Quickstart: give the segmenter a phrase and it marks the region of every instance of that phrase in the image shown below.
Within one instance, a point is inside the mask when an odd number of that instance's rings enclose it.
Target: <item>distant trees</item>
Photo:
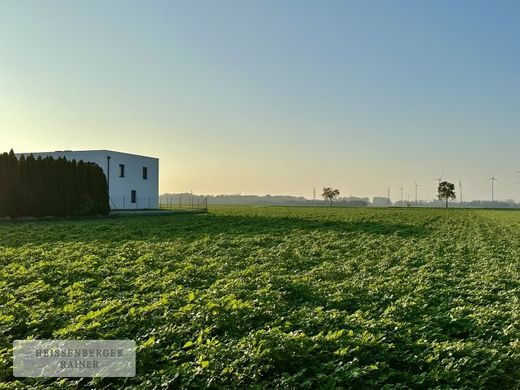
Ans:
[[[446,204],[446,208],[448,208],[448,203],[449,199],[454,199],[456,198],[455,189],[455,185],[446,181],[444,181],[439,183],[438,190],[438,196],[440,200],[445,200]]]
[[[21,156],[19,160],[11,149],[10,153],[3,153],[0,157],[0,216],[9,216],[13,217],[24,216],[56,216],[61,217],[72,216],[104,215],[109,213],[108,187],[105,176],[102,170],[98,165],[81,161],[68,161],[64,158],[54,159],[50,157],[36,159],[31,155],[27,157]]]
[[[323,196],[324,200],[328,200],[330,204],[331,207],[332,205],[332,201],[338,197],[340,193],[341,192],[337,189],[333,189],[329,187],[324,187],[323,189],[322,198]]]
[[[301,196],[277,195],[247,195],[231,194],[209,195],[200,195],[189,193],[165,193],[160,195],[159,200],[161,205],[172,207],[180,207],[183,205],[194,203],[198,205],[207,203],[209,205],[265,205],[288,206],[322,206],[324,200],[320,199],[307,199]],[[343,207],[367,207],[370,203],[368,198],[346,197],[338,197],[334,202],[335,205]]]

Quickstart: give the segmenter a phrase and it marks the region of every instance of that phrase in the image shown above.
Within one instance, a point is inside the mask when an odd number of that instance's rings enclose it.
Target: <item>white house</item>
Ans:
[[[72,160],[97,163],[96,164],[101,167],[107,179],[111,209],[135,209],[158,208],[158,183],[159,159],[157,158],[106,150],[71,151],[66,150],[64,151],[28,153],[17,154],[18,157],[22,155],[28,156],[32,154],[37,159],[39,155],[43,158],[49,156],[53,158],[65,157],[68,160]]]

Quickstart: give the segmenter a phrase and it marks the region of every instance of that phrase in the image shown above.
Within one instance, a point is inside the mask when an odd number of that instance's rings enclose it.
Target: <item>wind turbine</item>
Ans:
[[[441,175],[437,178],[434,178],[431,180],[438,181],[439,186],[440,184],[443,176],[445,172],[444,170]]]
[[[444,170],[438,178],[434,178],[431,180],[436,180],[440,183],[442,180],[443,174],[444,176],[445,171]]]
[[[462,191],[462,182],[460,177],[459,180],[459,203],[462,203],[463,202]]]
[[[401,195],[401,205],[403,202],[403,188],[401,185],[400,189]]]
[[[520,174],[520,169],[519,171],[515,171],[515,173]],[[520,182],[516,182],[517,185],[520,185]]]
[[[414,178],[413,180],[415,187],[415,203],[419,202],[418,201],[418,187],[422,186],[420,184],[419,186],[415,180]]]
[[[493,172],[493,176],[489,179],[486,181],[491,181],[492,193],[492,202],[494,202],[494,182],[499,181],[494,177],[494,173]]]

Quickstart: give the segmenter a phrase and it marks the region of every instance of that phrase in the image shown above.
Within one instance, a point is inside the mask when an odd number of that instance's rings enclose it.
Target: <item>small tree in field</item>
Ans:
[[[438,196],[440,200],[445,200],[446,204],[446,208],[448,208],[448,203],[449,199],[455,199],[456,197],[454,184],[444,181],[439,183],[438,190]]]
[[[322,198],[323,196],[324,200],[328,200],[330,204],[331,207],[332,205],[332,201],[339,196],[340,192],[338,189],[333,189],[329,187],[323,188]]]

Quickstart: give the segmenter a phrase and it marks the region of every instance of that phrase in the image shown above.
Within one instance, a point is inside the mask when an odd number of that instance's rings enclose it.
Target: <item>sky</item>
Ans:
[[[147,1],[115,0],[108,1],[4,0],[0,2],[0,151],[28,152],[61,150],[110,149],[160,158],[160,193],[192,191],[198,194],[285,194],[312,197],[313,187],[333,186],[346,196],[386,196],[388,186],[393,200],[399,200],[401,185],[405,197],[415,198],[414,179],[418,184],[418,199],[434,199],[438,175],[457,184],[462,179],[464,199],[491,199],[490,176],[496,175],[496,199],[520,199],[520,118],[520,1],[406,1],[402,0],[318,1],[293,0]]]

